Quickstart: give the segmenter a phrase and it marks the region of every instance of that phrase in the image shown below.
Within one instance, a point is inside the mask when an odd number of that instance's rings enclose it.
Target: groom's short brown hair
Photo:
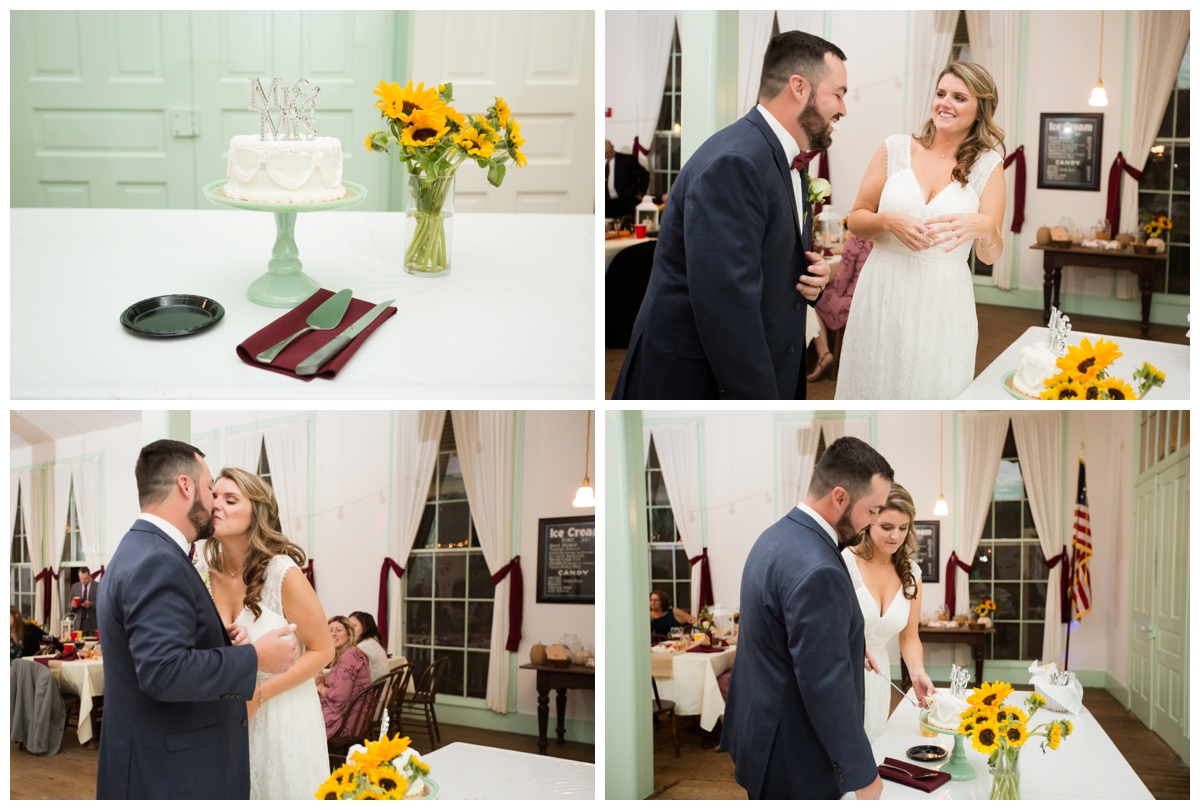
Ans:
[[[787,86],[792,75],[802,75],[814,88],[828,75],[828,67],[824,60],[825,54],[830,53],[844,62],[847,58],[841,49],[824,39],[802,31],[788,31],[777,35],[770,40],[764,58],[758,96],[759,101],[773,99]]]
[[[199,482],[200,460],[205,455],[197,448],[180,441],[163,439],[156,441],[142,448],[135,466],[135,471],[140,507],[151,506],[162,502],[168,497],[179,475],[188,475]]]
[[[845,436],[836,440],[826,448],[814,472],[808,493],[820,499],[837,487],[841,487],[849,493],[851,500],[855,501],[869,493],[873,477],[878,474],[889,483],[893,482],[894,472],[885,458],[867,443],[855,437]]]

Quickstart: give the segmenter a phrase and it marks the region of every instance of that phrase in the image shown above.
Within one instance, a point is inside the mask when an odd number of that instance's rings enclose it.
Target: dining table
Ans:
[[[732,645],[719,652],[706,653],[698,652],[668,653],[651,652],[652,670],[660,699],[674,701],[676,716],[698,716],[701,728],[705,731],[711,731],[724,712],[725,703],[716,678],[734,666],[737,649],[736,645]]]
[[[61,691],[80,696],[79,718],[77,725],[77,736],[80,744],[85,744],[92,740],[94,735],[92,714],[96,698],[104,695],[104,671],[102,659],[81,659],[66,661],[51,658],[45,662],[58,683]]]
[[[1029,730],[1054,719],[1069,719],[1074,727],[1070,736],[1063,739],[1058,750],[1041,751],[1039,737],[1030,737],[1023,747],[1019,760],[1021,798],[1028,800],[1151,800],[1153,796],[1085,705],[1078,715],[1041,709],[1030,719]],[[919,745],[938,745],[949,753],[953,745],[953,735],[922,736],[919,726],[920,710],[908,699],[899,702],[881,734],[871,745],[878,765],[887,758],[934,770],[947,761],[919,762],[907,757],[906,750]],[[990,794],[991,782],[987,755],[976,750],[964,739],[966,762],[975,769],[976,777],[968,781],[949,781],[928,793],[884,778],[882,798],[886,800],[943,800],[948,799],[987,800]],[[1006,705],[1020,706],[1031,692],[1026,689],[1014,692],[1004,701]],[[914,692],[910,688],[908,695],[915,702]]]
[[[529,753],[460,742],[455,742],[421,755],[421,759],[430,767],[430,776],[439,786],[438,798],[445,800],[530,800],[555,799],[593,800],[595,796],[595,764],[538,755]]]

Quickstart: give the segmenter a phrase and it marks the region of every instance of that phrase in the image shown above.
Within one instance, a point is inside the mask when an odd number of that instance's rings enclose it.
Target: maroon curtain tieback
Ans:
[[[950,620],[956,615],[955,579],[954,575],[956,567],[969,574],[973,569],[973,564],[966,564],[957,556],[956,552],[952,551],[947,562],[945,576],[946,588],[945,586],[946,602]]]
[[[313,566],[314,562],[312,558],[309,558],[305,566],[300,569],[301,571],[306,577],[315,593],[316,589],[315,582],[315,574]]]
[[[1059,565],[1060,571],[1061,594],[1060,599],[1061,623],[1070,623],[1069,577],[1070,557],[1065,548],[1057,555],[1047,559],[1043,553],[1045,565],[1051,569]]]
[[[1106,219],[1114,235],[1120,228],[1120,204],[1121,172],[1123,171],[1136,181],[1140,182],[1143,176],[1143,172],[1138,170],[1128,163],[1121,152],[1118,152],[1110,169],[1108,181],[1108,191],[1106,215]]]
[[[1015,162],[1016,166],[1014,174],[1014,194],[1013,215],[1011,227],[1011,232],[1020,233],[1023,225],[1026,190],[1026,165],[1023,144],[1006,157],[1003,163],[1003,168],[1006,169]]]
[[[52,592],[52,580],[59,578],[59,574],[55,573],[52,568],[46,567],[34,577],[34,582],[43,581],[44,592],[43,627],[48,626],[50,619]]]
[[[707,549],[703,549],[700,555],[689,559],[690,566],[695,566],[698,562],[701,566],[701,575],[699,599],[698,605],[702,610],[705,606],[714,605],[713,594]]]
[[[641,146],[638,137],[635,135],[632,148],[632,154],[635,159],[639,158],[639,154],[644,154],[648,156],[650,154],[650,150]]]
[[[521,636],[521,627],[523,619],[523,577],[520,565],[520,555],[515,555],[509,563],[490,576],[494,585],[499,584],[506,576],[510,576],[509,613],[509,620],[510,626],[505,649],[510,652],[518,652]]]
[[[381,569],[379,581],[379,592],[376,621],[385,650],[388,643],[388,618],[389,614],[387,580],[389,571],[394,571],[399,579],[404,576],[404,569],[396,561],[389,557],[384,559]]]

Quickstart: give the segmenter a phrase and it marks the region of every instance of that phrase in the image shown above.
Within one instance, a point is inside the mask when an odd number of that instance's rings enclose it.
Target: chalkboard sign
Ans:
[[[595,604],[595,520],[594,516],[539,519],[538,539],[537,603]]]
[[[939,570],[940,520],[914,521],[913,527],[916,534],[917,549],[914,560],[920,568],[922,583],[936,583],[940,581]]]
[[[1102,149],[1103,113],[1064,114],[1042,113],[1039,139],[1038,188],[1100,191],[1100,157]]]

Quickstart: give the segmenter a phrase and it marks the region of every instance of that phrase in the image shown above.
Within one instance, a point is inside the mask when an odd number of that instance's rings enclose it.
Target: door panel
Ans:
[[[1154,518],[1156,511],[1154,480],[1150,479],[1135,487],[1133,510],[1134,515],[1130,557],[1130,666],[1129,670],[1130,708],[1137,716],[1147,720],[1150,716],[1152,686],[1151,681],[1151,640],[1148,633],[1153,621],[1153,588]]]
[[[1177,751],[1187,750],[1188,662],[1187,616],[1189,605],[1188,583],[1189,573],[1189,464],[1186,457],[1160,472],[1158,479],[1160,498],[1160,523],[1158,533],[1159,561],[1154,620],[1158,633],[1153,661],[1155,690],[1152,728]]]

